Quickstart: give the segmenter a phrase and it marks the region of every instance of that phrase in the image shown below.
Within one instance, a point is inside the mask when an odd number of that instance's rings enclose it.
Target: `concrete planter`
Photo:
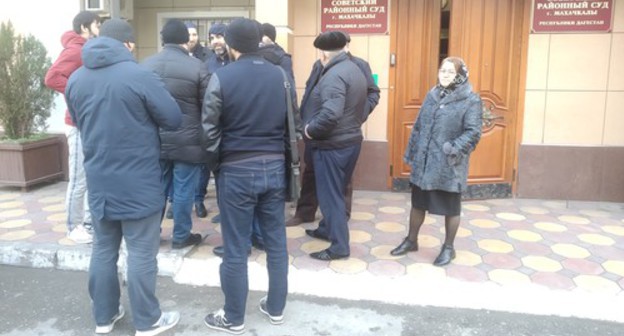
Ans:
[[[24,143],[6,143],[0,142],[0,185],[13,186],[20,187],[25,190],[39,183],[48,181],[59,180],[64,177],[63,164],[63,143],[58,136],[51,135],[49,138],[42,139]]]

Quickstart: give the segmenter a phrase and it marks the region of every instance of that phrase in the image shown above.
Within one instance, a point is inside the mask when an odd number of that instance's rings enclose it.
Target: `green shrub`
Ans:
[[[50,110],[54,105],[54,91],[44,86],[44,80],[47,69],[51,66],[51,62],[47,55],[46,48],[38,39],[31,35],[24,37],[16,33],[10,21],[0,25],[0,123],[4,129],[5,137],[12,139],[27,138],[38,132],[44,132],[47,127],[47,120],[50,115]]]

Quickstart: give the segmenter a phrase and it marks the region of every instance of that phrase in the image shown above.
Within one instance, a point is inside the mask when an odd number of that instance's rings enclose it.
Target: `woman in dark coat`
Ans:
[[[445,216],[445,241],[440,253],[434,262],[437,267],[448,264],[456,256],[453,244],[460,223],[461,201],[461,193],[467,188],[467,181],[469,157],[481,137],[482,113],[482,103],[480,97],[472,91],[472,87],[468,82],[468,70],[463,60],[456,57],[449,57],[442,61],[438,75],[438,83],[427,95],[412,131],[403,160],[411,166],[410,182],[412,187],[412,194],[409,233],[400,245],[391,251],[393,256],[403,255],[410,251],[418,251],[417,237],[427,211],[432,214]]]

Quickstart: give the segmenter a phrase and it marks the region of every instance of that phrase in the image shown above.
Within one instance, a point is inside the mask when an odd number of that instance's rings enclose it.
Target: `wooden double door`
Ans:
[[[482,138],[471,158],[469,173],[469,197],[507,197],[511,195],[514,180],[518,140],[520,107],[526,66],[526,39],[528,35],[527,20],[530,10],[530,0],[394,0],[391,4],[391,61],[389,99],[389,131],[392,188],[403,189],[406,185],[410,169],[402,160],[412,127],[427,93],[437,83],[437,71],[441,59],[447,56],[458,56],[464,59],[469,69],[471,83],[475,91],[479,93],[484,103],[484,121]]]

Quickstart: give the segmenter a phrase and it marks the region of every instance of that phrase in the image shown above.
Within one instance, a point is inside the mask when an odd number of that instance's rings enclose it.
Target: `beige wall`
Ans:
[[[181,16],[188,17],[207,17],[221,13],[236,14],[247,17],[254,17],[254,12],[255,0],[134,0],[134,14],[132,23],[137,33],[137,56],[139,60],[158,52],[158,36],[159,28],[164,22],[159,22],[159,18],[164,21],[168,14],[172,14],[177,13]]]
[[[381,90],[381,98],[378,106],[363,127],[366,140],[387,141],[388,97],[389,54],[390,40],[389,35],[352,35],[350,49],[353,54],[364,59],[369,62],[373,73],[378,75],[378,84]],[[293,9],[295,19],[293,25],[293,49],[292,47],[294,73],[300,99],[313,64],[318,57],[317,51],[313,46],[313,41],[320,31],[320,0],[297,1]]]
[[[624,146],[624,71],[624,4],[624,0],[614,0],[613,33],[579,34],[530,34],[529,39],[527,81],[524,113],[523,144],[611,146]]]

